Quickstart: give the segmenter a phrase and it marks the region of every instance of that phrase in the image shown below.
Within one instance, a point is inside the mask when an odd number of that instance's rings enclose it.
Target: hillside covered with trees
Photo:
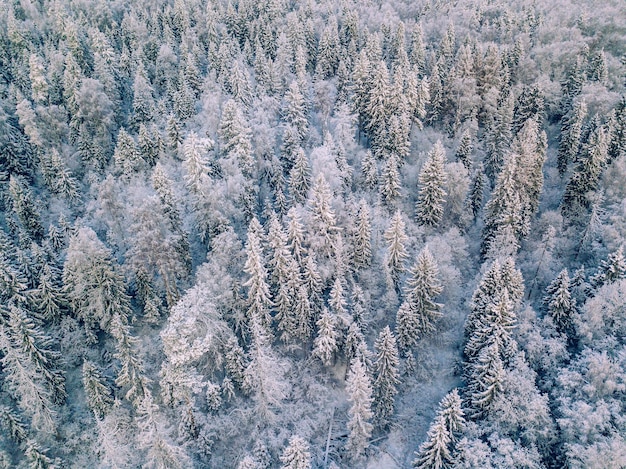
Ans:
[[[588,1],[420,0],[0,0],[0,468],[220,468],[261,469],[354,468],[483,469],[622,468],[626,466],[626,14],[621,0]]]

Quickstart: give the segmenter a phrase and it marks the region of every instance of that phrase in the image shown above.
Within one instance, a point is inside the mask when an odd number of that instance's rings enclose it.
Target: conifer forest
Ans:
[[[0,0],[0,468],[300,469],[624,469],[626,461],[626,4],[615,0]]]

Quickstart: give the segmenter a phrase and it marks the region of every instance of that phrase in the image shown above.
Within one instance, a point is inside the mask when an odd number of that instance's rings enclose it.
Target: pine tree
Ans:
[[[371,227],[369,207],[365,199],[361,199],[356,216],[355,226],[352,243],[353,248],[352,257],[353,264],[356,269],[360,269],[368,266],[371,262],[372,257],[371,244]]]
[[[313,224],[313,231],[318,237],[322,253],[328,255],[333,245],[334,235],[337,229],[335,218],[335,213],[331,205],[332,201],[332,195],[328,184],[323,174],[321,172],[315,181],[311,194],[310,200],[311,212],[311,216]]]
[[[452,462],[452,455],[450,450],[451,436],[445,425],[445,419],[439,414],[433,423],[430,427],[427,435],[427,439],[420,447],[412,463],[412,467],[416,469],[443,469],[451,466]]]
[[[346,389],[351,406],[348,412],[349,416],[348,427],[349,432],[347,448],[353,460],[357,461],[361,459],[364,451],[369,446],[369,439],[372,433],[372,425],[369,421],[373,418],[373,413],[371,409],[372,401],[372,395],[371,382],[366,368],[360,359],[355,358],[352,362],[346,383]]]
[[[471,154],[473,150],[471,135],[470,130],[466,129],[463,133],[458,147],[456,151],[455,156],[456,160],[462,163],[469,172],[471,165]]]
[[[606,132],[601,128],[599,128],[590,135],[589,141],[571,177],[566,186],[561,206],[561,213],[569,219],[574,221],[586,214],[591,206],[589,198],[589,193],[596,190],[599,182],[602,171],[607,160],[608,146]]]
[[[305,250],[303,246],[304,240],[304,227],[298,211],[292,207],[287,213],[288,224],[287,229],[287,237],[290,248],[294,258],[303,271],[303,265]]]
[[[553,320],[555,325],[559,331],[568,334],[572,333],[572,324],[573,315],[576,310],[575,300],[572,296],[570,289],[570,279],[567,270],[563,269],[546,289],[546,295],[543,300],[544,305],[547,307],[547,311]]]
[[[442,316],[440,312],[441,305],[434,302],[434,298],[442,292],[442,288],[439,282],[437,265],[429,250],[425,248],[419,254],[415,264],[410,273],[410,277],[407,283],[406,297],[397,314],[396,323],[398,338],[401,348],[406,350],[414,345],[420,337],[435,330],[434,322]]]
[[[338,350],[338,335],[336,322],[335,318],[325,307],[317,323],[318,333],[314,341],[313,356],[317,357],[322,361],[325,366],[330,366],[332,360],[335,354]]]
[[[244,176],[251,177],[255,166],[251,140],[251,131],[246,125],[243,113],[237,101],[230,99],[224,106],[219,127],[219,133],[221,144],[221,153],[223,157],[230,158],[237,162]]]
[[[268,330],[271,322],[270,310],[272,306],[272,302],[270,296],[270,290],[266,280],[268,276],[263,255],[259,233],[262,229],[257,219],[254,217],[249,226],[246,247],[246,251],[247,259],[243,270],[251,277],[242,285],[248,287],[248,305],[247,316],[250,321],[256,317],[260,325]]]
[[[302,438],[296,435],[295,435],[290,438],[288,446],[284,450],[279,460],[283,463],[282,469],[311,469],[311,456],[308,443]]]
[[[374,413],[378,428],[387,428],[390,422],[389,421],[394,411],[394,404],[395,396],[398,392],[396,387],[399,383],[398,374],[399,360],[395,337],[387,325],[380,333],[375,343],[375,348],[377,352],[375,364],[375,379],[373,384],[374,394]]]
[[[133,173],[138,171],[141,167],[142,160],[141,155],[136,143],[133,138],[123,127],[119,132],[117,137],[117,141],[114,153],[114,158],[116,169],[125,179],[129,179]]]
[[[58,273],[51,268],[49,264],[45,264],[40,274],[38,287],[32,292],[38,311],[42,314],[43,318],[49,321],[59,321],[62,311],[66,305],[66,299],[59,282]]]
[[[389,226],[385,232],[384,237],[387,243],[386,268],[392,286],[397,289],[399,284],[400,276],[405,271],[404,262],[408,256],[405,246],[408,240],[405,230],[405,224],[399,211],[394,214],[391,220]]]
[[[483,197],[485,181],[484,173],[481,163],[475,170],[471,183],[471,186],[465,203],[473,215],[474,220],[476,220],[483,205]]]
[[[589,81],[595,81],[601,84],[606,85],[608,81],[608,69],[606,61],[606,57],[604,51],[600,50],[591,57],[590,56],[588,73],[587,74]]]
[[[444,187],[447,179],[444,166],[445,160],[445,151],[440,141],[438,141],[430,153],[419,175],[419,188],[418,199],[416,205],[416,213],[417,221],[421,224],[431,226],[435,226],[440,222],[443,215],[443,206],[446,194]]]
[[[237,386],[241,388],[243,384],[246,365],[245,364],[245,353],[242,347],[238,343],[236,337],[230,337],[225,346],[225,352],[224,356],[225,360],[225,366],[228,377],[234,381]]]
[[[611,122],[610,141],[608,152],[608,161],[609,163],[618,159],[622,155],[626,154],[626,96],[622,96],[621,100],[617,105]]]
[[[590,284],[592,288],[598,289],[607,284],[626,278],[626,260],[623,251],[623,247],[620,246],[618,250],[610,254],[606,260],[602,260],[595,275],[590,280]]]
[[[141,402],[137,410],[137,424],[139,432],[138,438],[140,448],[146,450],[144,467],[152,469],[182,469],[190,466],[191,462],[189,458],[181,448],[172,444],[168,439],[162,428],[163,426],[159,419],[157,406],[150,395],[146,395]]]
[[[362,161],[362,165],[361,169],[362,173],[363,181],[366,188],[373,190],[377,188],[379,182],[378,169],[376,161],[371,151],[369,149],[364,156]]]
[[[40,157],[42,174],[47,187],[52,192],[60,195],[66,198],[71,202],[76,202],[79,197],[79,187],[77,181],[67,167],[56,149],[52,149],[48,152],[44,152]]]
[[[265,327],[259,321],[257,316],[251,318],[250,332],[251,336],[251,346],[249,354],[249,362],[244,374],[243,388],[251,393],[256,405],[255,411],[264,419],[273,415],[272,408],[278,405],[287,396],[288,384],[284,377],[287,366],[273,351]]]
[[[13,210],[21,224],[28,234],[34,241],[38,241],[42,239],[44,235],[44,229],[41,223],[41,217],[36,203],[30,190],[21,179],[11,174],[9,181],[9,192],[13,206]]]
[[[111,392],[105,381],[100,370],[95,363],[85,360],[82,369],[82,377],[83,385],[87,399],[87,403],[89,407],[98,419],[102,419],[107,414],[113,403]]]
[[[440,403],[440,409],[438,413],[443,417],[445,425],[450,434],[452,441],[455,442],[459,434],[464,430],[466,422],[464,416],[464,412],[462,408],[462,402],[457,389],[455,388],[444,397]]]
[[[381,177],[380,192],[384,202],[391,207],[400,194],[401,186],[399,167],[399,159],[395,153],[391,153],[386,158]]]
[[[479,418],[487,414],[496,397],[502,392],[505,369],[497,341],[493,341],[492,343],[482,348],[472,365],[467,384],[468,402],[474,418]]]
[[[503,164],[506,151],[511,142],[512,134],[513,104],[513,100],[509,91],[502,89],[498,98],[497,107],[494,114],[488,123],[485,140],[486,144],[486,154],[484,159],[485,173],[493,185]]]
[[[202,194],[207,191],[210,184],[209,177],[210,171],[208,157],[208,152],[212,150],[213,146],[213,141],[207,138],[199,138],[195,132],[190,132],[185,139],[183,145],[183,156],[184,158],[182,166],[185,171],[185,182],[190,191],[196,194]]]
[[[377,148],[383,144],[382,140],[386,134],[387,122],[389,115],[389,97],[390,93],[389,74],[387,67],[384,61],[378,61],[373,68],[373,75],[371,79],[372,84],[367,95],[367,101],[365,105],[366,125],[366,129],[373,146]]]
[[[294,203],[302,203],[306,200],[310,186],[310,168],[308,159],[305,154],[304,150],[299,146],[294,152],[295,158],[294,164],[290,173],[289,187],[291,196]]]
[[[562,118],[560,138],[558,150],[557,163],[559,173],[562,177],[567,170],[569,162],[576,160],[578,154],[582,127],[584,118],[586,114],[586,104],[581,100]]]
[[[308,123],[306,103],[296,79],[289,86],[285,94],[285,108],[283,113],[286,122],[296,130],[299,137],[299,143],[303,143],[308,131]]]

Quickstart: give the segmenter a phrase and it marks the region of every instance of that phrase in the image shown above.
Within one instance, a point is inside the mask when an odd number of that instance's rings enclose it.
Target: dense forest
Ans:
[[[586,1],[422,0],[0,0],[0,468],[236,468],[241,469],[386,468],[581,468],[616,469],[626,466],[626,11],[621,0]]]

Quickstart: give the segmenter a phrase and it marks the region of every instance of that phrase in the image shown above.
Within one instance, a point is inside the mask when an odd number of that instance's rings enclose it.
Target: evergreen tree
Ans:
[[[553,320],[556,326],[558,331],[568,334],[572,333],[572,324],[573,315],[576,310],[575,301],[571,294],[570,287],[570,279],[567,270],[563,269],[546,289],[546,295],[543,300],[544,305],[547,307],[547,311]]]
[[[129,179],[133,173],[138,171],[141,167],[142,160],[141,155],[136,143],[131,135],[123,128],[118,132],[117,141],[114,153],[114,157],[115,165],[118,171],[125,179]]]
[[[313,356],[318,357],[326,366],[330,365],[333,358],[338,349],[338,335],[336,322],[335,318],[325,307],[317,323],[318,333],[314,341]]]
[[[575,221],[587,213],[591,206],[589,198],[589,194],[597,189],[601,174],[607,159],[608,146],[606,133],[601,127],[591,134],[589,142],[574,171],[566,186],[561,205],[561,213],[570,220]]]
[[[626,154],[626,96],[623,96],[617,106],[611,122],[610,141],[608,152],[608,163],[617,160],[622,155]]]
[[[387,325],[380,333],[375,343],[377,354],[375,364],[375,379],[373,384],[374,394],[374,413],[378,428],[384,428],[388,427],[390,419],[394,411],[394,404],[395,396],[398,391],[396,387],[399,383],[398,374],[399,360],[395,337]]]
[[[455,156],[456,160],[462,163],[469,172],[471,165],[471,154],[473,150],[470,130],[466,129],[463,133],[458,147],[456,151]]]
[[[408,256],[405,246],[408,240],[405,230],[405,224],[399,211],[394,214],[391,220],[389,226],[385,232],[384,237],[387,243],[386,265],[385,264],[391,285],[397,289],[399,284],[400,276],[405,271],[404,262]]]
[[[579,101],[562,119],[559,145],[558,149],[557,166],[561,177],[565,174],[569,162],[576,160],[578,153],[583,122],[586,112],[586,106],[584,101]]]
[[[322,253],[328,255],[333,245],[334,236],[337,229],[335,218],[335,213],[331,205],[332,201],[332,195],[328,184],[323,174],[321,172],[316,179],[312,189],[310,198],[311,216],[313,224],[313,232],[317,235]]]
[[[309,446],[304,439],[296,435],[295,435],[290,438],[289,443],[281,455],[280,460],[283,464],[282,469],[311,469],[311,455],[309,451]]]
[[[362,166],[361,168],[363,180],[365,187],[372,190],[378,188],[378,182],[379,178],[378,173],[378,169],[375,158],[370,150],[368,150],[365,155],[362,161]],[[398,181],[399,177],[398,175],[396,178],[390,177],[391,181]],[[393,188],[392,190],[390,186],[391,192],[393,192]],[[392,184],[393,187],[397,184]]]
[[[113,403],[111,392],[105,381],[100,370],[95,363],[86,360],[83,364],[82,371],[82,379],[88,405],[96,417],[101,420],[107,414]]]
[[[303,143],[308,131],[308,123],[306,103],[296,79],[289,86],[285,95],[285,100],[284,117],[286,122],[296,130],[299,137],[299,143]]]
[[[370,264],[372,256],[371,245],[371,227],[369,207],[365,199],[361,199],[356,216],[355,226],[352,243],[353,247],[352,260],[356,269],[364,268]]]
[[[481,349],[478,355],[472,365],[467,385],[468,402],[474,418],[482,417],[488,413],[496,397],[502,392],[505,369],[497,341],[493,341]]]
[[[405,350],[413,346],[420,337],[435,330],[434,322],[442,316],[440,312],[441,305],[434,302],[434,298],[442,292],[442,288],[439,282],[437,265],[429,250],[426,248],[419,253],[415,266],[411,270],[407,286],[406,298],[398,311],[396,320],[397,334],[401,348]]]
[[[366,368],[360,359],[356,358],[352,362],[346,383],[346,389],[351,406],[348,412],[349,416],[348,427],[349,433],[347,447],[349,453],[353,460],[360,460],[364,451],[369,446],[369,439],[372,433],[372,425],[369,421],[373,418],[373,413],[371,409],[372,401],[372,392],[370,379]]]
[[[207,153],[213,149],[213,143],[210,139],[198,137],[195,132],[190,132],[185,139],[183,145],[183,156],[184,158],[182,166],[185,171],[185,182],[190,191],[196,194],[202,194],[207,190],[210,183],[208,176],[210,173],[209,163]]]
[[[232,159],[237,162],[244,176],[248,177],[252,176],[255,165],[252,149],[251,136],[251,132],[245,123],[245,119],[242,111],[238,103],[234,100],[228,100],[224,106],[219,127],[219,133],[221,144],[221,153],[223,157]]]
[[[483,205],[483,197],[485,182],[484,172],[481,164],[479,164],[475,171],[471,182],[471,186],[466,201],[466,205],[473,215],[474,220],[476,220]]]
[[[272,304],[269,286],[267,282],[268,275],[266,270],[264,257],[259,236],[262,229],[257,219],[254,217],[249,226],[246,247],[246,253],[247,257],[244,270],[250,277],[243,285],[248,287],[248,304],[247,317],[251,322],[255,317],[261,327],[265,327],[268,332],[271,320],[270,311]]]
[[[299,147],[294,151],[295,159],[294,164],[291,170],[289,184],[290,192],[293,202],[298,203],[302,203],[306,200],[310,186],[310,168],[308,160],[303,149]]]
[[[256,406],[255,411],[263,418],[270,417],[273,413],[272,408],[277,406],[287,396],[288,384],[284,377],[287,367],[284,361],[279,358],[272,349],[265,327],[259,321],[256,315],[251,320],[250,332],[251,336],[251,346],[249,354],[249,362],[244,374],[243,387],[251,393]]]
[[[602,260],[595,275],[590,280],[590,284],[592,288],[599,289],[604,285],[612,283],[622,279],[626,278],[626,260],[623,251],[623,247],[620,247],[618,250],[610,254],[606,260]]]
[[[367,101],[365,105],[366,125],[366,129],[371,142],[374,147],[378,148],[382,146],[382,140],[385,136],[389,114],[389,97],[390,93],[389,74],[387,67],[384,61],[379,61],[373,67],[373,75],[370,80],[372,84],[367,95]]]
[[[444,187],[447,179],[444,166],[445,160],[445,151],[440,141],[438,141],[430,153],[419,175],[419,185],[420,185],[416,207],[416,213],[417,221],[421,224],[431,226],[436,226],[440,221],[443,215],[443,206],[446,194]]]
[[[452,455],[450,450],[451,436],[446,426],[443,416],[438,415],[428,431],[427,439],[420,447],[412,463],[412,467],[416,469],[443,469],[452,466]]]
[[[391,207],[393,203],[400,195],[401,185],[399,169],[399,161],[397,156],[395,153],[391,153],[386,158],[381,177],[380,192],[384,202]]]
[[[44,235],[44,229],[41,223],[41,216],[30,189],[17,177],[11,175],[9,181],[9,192],[13,206],[13,210],[23,227],[31,238],[35,241],[39,241]]]

